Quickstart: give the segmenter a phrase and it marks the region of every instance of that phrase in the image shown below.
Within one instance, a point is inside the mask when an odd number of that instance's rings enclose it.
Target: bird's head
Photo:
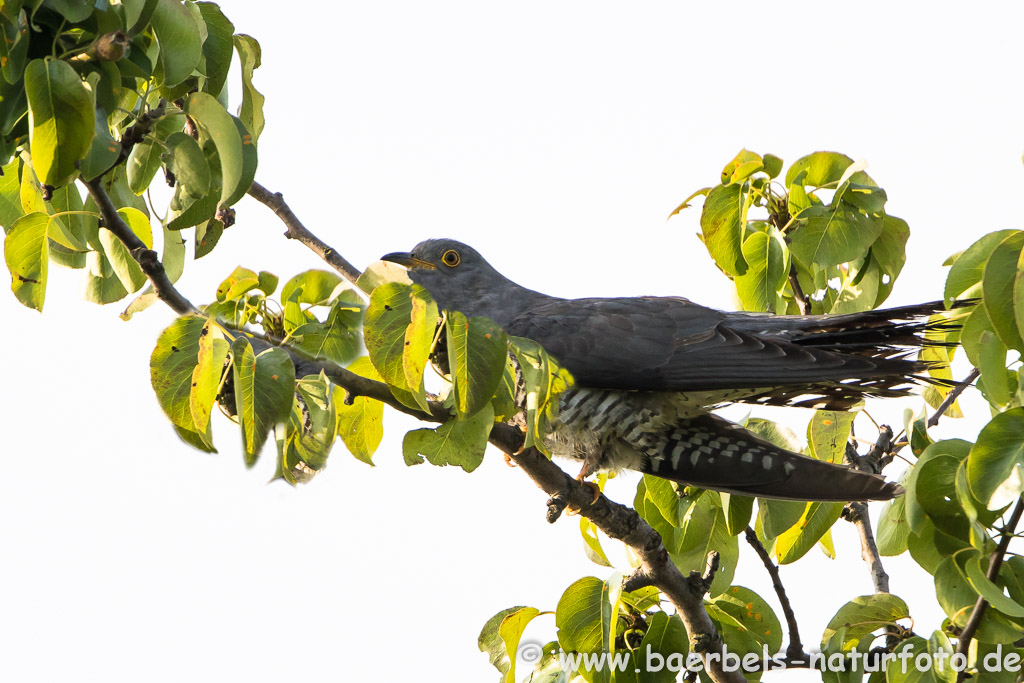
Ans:
[[[429,292],[441,309],[460,311],[468,317],[479,316],[490,317],[500,324],[500,307],[495,306],[498,297],[517,287],[498,272],[472,247],[452,239],[430,239],[420,243],[409,252],[395,252],[384,255],[381,260],[392,262],[406,267],[413,282],[422,286]]]

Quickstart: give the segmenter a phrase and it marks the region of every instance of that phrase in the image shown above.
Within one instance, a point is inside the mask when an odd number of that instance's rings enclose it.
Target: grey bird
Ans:
[[[902,487],[877,475],[807,457],[777,446],[709,411],[730,402],[846,409],[867,397],[907,396],[915,383],[926,381],[928,363],[907,357],[924,343],[928,315],[945,309],[941,302],[836,316],[787,316],[717,311],[678,297],[556,298],[522,287],[499,273],[475,249],[452,239],[432,239],[419,243],[411,252],[390,253],[381,258],[407,267],[411,279],[429,292],[441,310],[458,311],[469,317],[487,316],[511,335],[533,339],[573,375],[574,385],[559,396],[555,428],[548,441],[553,453],[585,461],[579,479],[601,469],[630,469],[679,482],[731,493],[781,499],[830,501],[887,500],[903,493]]]

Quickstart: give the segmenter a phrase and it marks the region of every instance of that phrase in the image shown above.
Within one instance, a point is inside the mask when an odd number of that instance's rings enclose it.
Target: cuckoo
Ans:
[[[804,456],[780,447],[712,413],[712,409],[731,402],[811,407],[845,410],[866,397],[904,396],[923,376],[929,364],[909,356],[923,345],[928,316],[944,308],[940,302],[836,316],[803,316],[717,311],[678,297],[648,297],[568,299],[549,296],[518,285],[498,272],[475,249],[451,239],[430,239],[410,251],[386,254],[382,259],[407,267],[411,280],[427,289],[441,310],[488,317],[510,334],[535,340],[572,375],[575,383],[558,397],[557,416],[547,443],[554,454],[584,461],[580,479],[600,469],[630,469],[687,484],[733,493],[779,499],[834,501],[885,500],[901,494],[903,488],[877,475]]]

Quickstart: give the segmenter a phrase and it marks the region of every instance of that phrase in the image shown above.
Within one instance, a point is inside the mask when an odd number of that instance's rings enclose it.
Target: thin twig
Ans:
[[[1024,512],[1024,497],[1018,499],[1009,519],[1001,533],[1001,539],[996,549],[990,557],[988,569],[986,575],[989,580],[994,582],[998,577],[1003,561],[1017,526]],[[966,656],[975,633],[988,607],[988,603],[983,597],[979,596],[969,618],[958,639],[956,653]],[[957,678],[958,683],[966,679],[966,671],[959,671]]]
[[[772,579],[773,586],[782,608],[787,624],[789,635],[789,644],[786,651],[787,659],[797,661],[808,657],[804,650],[800,637],[798,623],[793,609],[781,580],[779,569],[772,559],[752,528],[748,526],[745,531],[745,538],[761,560]]]
[[[255,181],[250,188],[248,194],[271,209],[282,221],[286,227],[285,236],[290,239],[295,239],[306,246],[351,283],[356,284],[361,272],[336,251],[307,229],[292,211],[283,198],[282,193],[270,191]]]
[[[133,124],[126,128],[120,140],[121,146],[118,159],[110,168],[114,168],[126,160],[135,145],[143,141],[157,121],[166,114],[167,101],[161,98],[157,106],[139,115]]]
[[[788,278],[793,292],[793,297],[802,315],[810,315],[811,311],[811,304],[803,291],[799,281],[795,264],[791,263],[791,266]]]
[[[960,382],[953,387],[926,423],[927,427],[933,427],[937,425],[940,419],[944,414],[957,399],[961,393],[979,377],[980,373],[979,368],[973,368],[969,374]]]

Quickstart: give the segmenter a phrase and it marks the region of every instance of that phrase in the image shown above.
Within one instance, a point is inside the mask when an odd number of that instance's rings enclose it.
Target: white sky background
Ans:
[[[870,161],[869,173],[889,194],[888,211],[911,223],[910,258],[889,304],[941,298],[944,258],[990,230],[1022,226],[1017,209],[1022,186],[1021,6],[1006,4],[943,11],[938,5],[750,3],[436,2],[280,3],[227,0],[221,4],[238,29],[260,39],[264,58],[256,83],[267,99],[258,181],[284,195],[307,225],[359,267],[429,237],[451,236],[472,243],[504,273],[527,286],[562,296],[678,294],[724,309],[732,306],[732,290],[697,240],[699,208],[666,222],[665,217],[692,190],[715,183],[721,169],[742,146],[792,160],[822,148]],[[563,589],[581,576],[609,574],[585,559],[575,517],[545,524],[544,494],[492,452],[477,472],[401,464],[400,440],[410,421],[386,414],[387,436],[370,469],[337,445],[328,468],[309,486],[264,485],[273,473],[272,446],[251,472],[243,466],[236,428],[222,419],[214,427],[220,455],[199,454],[176,440],[149,387],[148,354],[172,313],[158,305],[126,324],[118,319],[123,303],[100,308],[78,300],[78,273],[53,268],[42,317],[0,291],[2,401],[0,439],[0,679],[14,681],[337,681],[416,676],[420,680],[497,680],[475,638],[492,613],[517,603],[553,610]],[[302,246],[282,239],[283,228],[269,211],[247,198],[238,207],[238,221],[211,256],[188,266],[178,286],[196,304],[212,300],[217,283],[238,264],[287,276],[324,265]],[[824,625],[847,598],[872,591],[851,525],[835,527],[838,560],[828,560],[817,550],[783,570],[808,647],[817,646]],[[930,577],[908,560],[888,559],[893,591],[910,602],[917,631],[926,637],[941,621]],[[768,577],[744,545],[738,579],[775,603]],[[973,439],[987,411],[974,401],[975,422],[945,424],[938,433]],[[875,415],[897,424],[909,400],[874,407]],[[553,617],[537,619],[527,638],[552,640]],[[802,434],[809,411],[776,412]],[[635,478],[610,493],[630,504]],[[799,674],[773,674],[767,680],[798,680]]]

